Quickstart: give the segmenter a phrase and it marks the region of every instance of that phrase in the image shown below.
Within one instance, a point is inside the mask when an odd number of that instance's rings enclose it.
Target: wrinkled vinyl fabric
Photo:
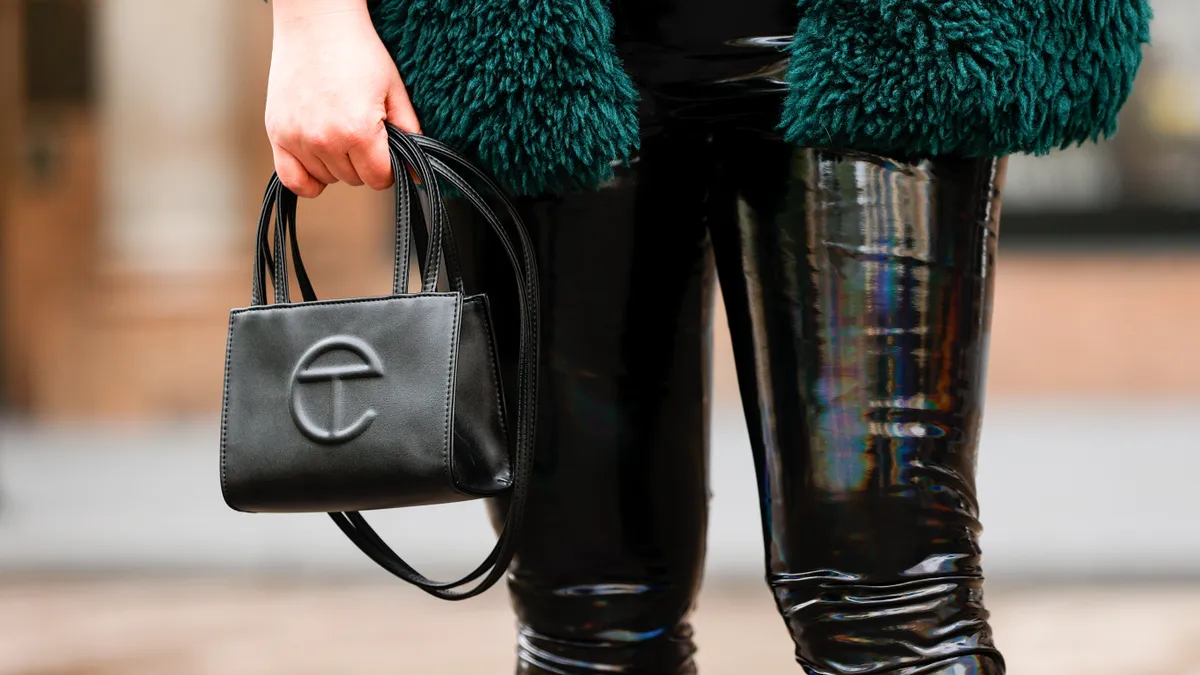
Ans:
[[[644,116],[642,149],[599,190],[523,200],[542,274],[543,343],[537,449],[522,540],[507,580],[518,623],[516,675],[696,675],[696,638],[689,619],[703,573],[707,527],[713,294],[719,277],[750,443],[742,462],[753,463],[758,488],[765,575],[800,668],[807,675],[1004,675],[986,608],[975,475],[992,304],[997,224],[1004,159],[944,159],[900,163],[879,156],[798,148],[764,130],[750,115],[698,119],[696,106]],[[465,269],[482,268],[468,284],[501,289],[508,280],[498,244],[460,241]],[[511,372],[514,294],[491,293],[502,369]],[[724,433],[714,436],[713,453],[740,455]],[[756,94],[756,98],[777,111],[778,97]],[[497,523],[505,517],[503,502],[492,502]]]
[[[766,576],[802,672],[812,675],[1002,675],[1005,666],[992,636],[985,601],[975,469],[982,408],[1004,159],[947,157],[916,161],[799,147],[781,138],[777,120],[786,95],[787,56],[777,46],[796,21],[789,0],[611,0],[614,45],[638,88],[640,148],[599,189],[519,199],[542,273],[542,360],[537,445],[523,538],[507,579],[517,622],[517,675],[694,675],[696,642],[689,618],[705,566],[714,296],[719,278],[750,444],[742,461],[755,465]],[[487,236],[457,240],[468,288],[489,289],[502,372],[512,372],[514,302],[501,245]],[[459,233],[487,232],[464,207],[450,213]],[[714,452],[738,454],[722,432],[713,436]],[[502,499],[491,504],[497,522],[506,516]]]

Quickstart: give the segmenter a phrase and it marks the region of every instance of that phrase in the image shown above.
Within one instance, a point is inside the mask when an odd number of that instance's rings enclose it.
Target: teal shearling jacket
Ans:
[[[1150,8],[1147,0],[797,0],[799,20],[789,49],[788,94],[780,114],[780,131],[788,141],[805,146],[847,148],[883,154],[993,156],[1024,152],[1038,154],[1111,135],[1116,129],[1117,114],[1129,94],[1149,36]],[[591,188],[611,176],[613,161],[628,157],[638,145],[637,92],[611,44],[612,20],[606,0],[368,0],[376,30],[396,61],[425,132],[474,156],[516,194],[552,193]]]

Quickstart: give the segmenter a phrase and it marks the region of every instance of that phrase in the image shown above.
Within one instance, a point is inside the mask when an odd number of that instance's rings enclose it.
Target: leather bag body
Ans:
[[[224,416],[225,440],[222,455],[223,493],[233,509],[255,512],[310,512],[353,511],[435,504],[497,494],[510,486],[511,478],[503,409],[486,296],[466,298],[456,293],[436,293],[252,307],[231,313],[227,371],[240,374],[229,381]]]

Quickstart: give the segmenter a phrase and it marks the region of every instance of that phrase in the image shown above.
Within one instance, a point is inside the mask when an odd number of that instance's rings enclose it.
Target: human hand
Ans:
[[[340,181],[356,186],[364,184],[381,191],[393,182],[385,120],[406,132],[419,133],[419,124],[395,64],[373,28],[365,0],[273,0],[274,33],[265,114],[266,131],[272,147],[276,171],[282,183],[300,197],[316,197],[327,185]]]

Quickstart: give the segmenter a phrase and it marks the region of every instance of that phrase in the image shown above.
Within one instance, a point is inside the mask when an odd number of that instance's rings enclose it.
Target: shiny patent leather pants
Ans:
[[[983,600],[974,473],[981,418],[1003,160],[940,159],[914,162],[788,146],[753,116],[716,122],[648,121],[641,153],[600,191],[525,202],[526,217],[539,247],[544,327],[536,468],[523,540],[508,581],[519,624],[518,673],[695,673],[689,616],[701,579],[705,548],[711,333],[715,275],[721,282],[761,500],[767,578],[806,674],[1000,674],[1005,669],[992,641]],[[511,316],[503,290],[511,285],[504,268],[489,269],[487,241],[472,245],[499,324]],[[513,330],[500,325],[501,353]]]

